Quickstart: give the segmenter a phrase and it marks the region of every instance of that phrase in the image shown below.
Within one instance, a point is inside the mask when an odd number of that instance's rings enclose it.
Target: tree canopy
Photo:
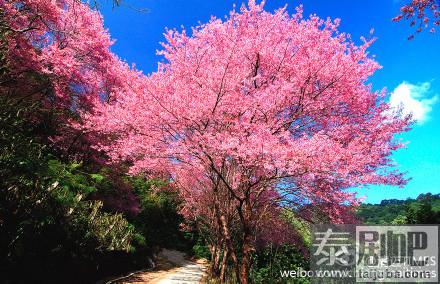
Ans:
[[[301,205],[312,204],[324,210],[333,222],[342,222],[341,218],[350,206],[357,203],[354,193],[347,192],[346,188],[368,184],[385,184],[402,185],[405,181],[401,174],[387,169],[391,166],[390,154],[403,145],[394,141],[394,134],[407,130],[410,118],[402,118],[398,112],[393,112],[383,98],[386,93],[374,92],[366,81],[381,66],[368,56],[367,49],[375,39],[366,40],[357,47],[346,34],[338,32],[339,20],[324,20],[314,16],[304,20],[300,7],[294,15],[289,15],[284,8],[272,13],[263,10],[263,5],[250,0],[248,6],[242,6],[240,11],[232,11],[225,21],[214,18],[207,23],[192,29],[191,36],[185,31],[168,30],[161,54],[166,59],[153,74],[130,79],[130,89],[112,90],[110,102],[96,101],[93,112],[84,114],[85,128],[108,138],[99,141],[100,149],[106,151],[113,161],[131,161],[131,173],[162,174],[168,176],[180,191],[191,211],[196,207],[203,211],[207,210],[205,199],[214,211],[203,214],[211,224],[222,224],[220,235],[227,245],[231,227],[221,219],[237,218],[237,234],[240,238],[242,262],[237,275],[243,283],[247,282],[250,253],[254,250],[255,238],[264,227],[260,225],[264,217],[282,208],[297,208]]]

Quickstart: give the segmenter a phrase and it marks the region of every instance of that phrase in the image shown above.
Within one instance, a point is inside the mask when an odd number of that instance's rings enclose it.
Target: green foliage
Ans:
[[[362,204],[359,208],[357,212],[357,216],[361,218],[366,224],[389,224],[393,219],[399,215],[404,215],[405,213],[404,209],[401,204],[378,205]]]
[[[128,178],[128,182],[132,185],[133,191],[139,200],[140,210],[136,217],[129,218],[130,222],[134,225],[137,231],[143,238],[144,247],[139,243],[140,248],[151,250],[158,247],[165,247],[186,250],[188,245],[183,233],[179,230],[180,225],[183,221],[182,217],[178,213],[178,208],[179,204],[175,193],[166,188],[167,184],[164,180],[151,179],[149,180],[142,177]]]
[[[420,202],[405,207],[407,224],[436,224],[440,223],[440,212],[435,212],[432,208],[431,203],[429,199],[425,199]]]
[[[26,104],[20,101],[0,96],[0,144],[2,148],[0,155],[0,263],[6,274],[1,277],[7,279],[8,272],[13,273],[15,268],[23,272],[17,276],[22,276],[32,270],[36,275],[50,273],[74,260],[93,261],[101,254],[107,251],[132,251],[131,243],[134,236],[134,229],[121,214],[104,213],[101,209],[103,204],[98,201],[88,200],[89,195],[97,190],[95,186],[97,182],[102,182],[103,178],[85,173],[82,164],[71,162],[67,164],[60,162],[43,142],[39,134],[43,133],[44,121],[33,119],[40,109],[39,103]]]
[[[401,225],[408,224],[407,217],[408,216],[402,215],[398,215],[395,219],[391,221],[391,224],[394,225]]]
[[[199,241],[192,247],[192,252],[195,258],[201,258],[210,259],[210,252],[209,247],[205,244],[203,242]]]
[[[310,247],[312,242],[312,238],[311,234],[310,223],[309,223],[302,219],[297,217],[294,212],[286,210],[284,211],[283,212],[282,217],[292,226],[299,235],[300,236],[303,243],[306,247]]]
[[[358,209],[357,216],[367,224],[435,224],[440,223],[440,196],[428,193],[426,194],[421,194],[417,199],[399,200],[385,200],[380,203],[382,204],[362,204]]]
[[[305,278],[290,279],[282,278],[280,271],[289,270],[301,270],[299,269],[308,270],[308,263],[303,254],[297,250],[293,245],[283,245],[277,247],[271,246],[259,251],[254,255],[253,262],[253,266],[251,274],[252,283],[309,283],[309,279]]]

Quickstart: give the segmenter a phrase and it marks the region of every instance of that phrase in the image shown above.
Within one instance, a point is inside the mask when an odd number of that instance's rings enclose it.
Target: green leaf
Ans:
[[[103,175],[97,174],[91,174],[90,177],[97,182],[102,182],[105,178]]]

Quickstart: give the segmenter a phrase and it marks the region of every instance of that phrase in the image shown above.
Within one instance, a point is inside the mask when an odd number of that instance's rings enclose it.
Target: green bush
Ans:
[[[253,259],[253,265],[251,273],[251,278],[253,283],[309,283],[309,279],[305,278],[282,278],[280,271],[288,270],[301,270],[299,269],[308,270],[308,261],[305,259],[304,254],[299,251],[293,245],[282,245],[280,246],[271,246],[256,252]]]
[[[135,236],[134,229],[122,215],[102,212],[102,202],[88,199],[89,195],[97,190],[96,186],[100,181],[98,176],[85,172],[83,166],[77,162],[64,163],[59,161],[51,150],[43,141],[40,135],[44,133],[44,120],[34,120],[41,109],[40,103],[28,103],[0,96],[0,144],[2,148],[0,156],[0,264],[4,272],[2,279],[25,277],[26,274],[32,275],[33,279],[45,278],[50,283],[50,276],[59,273],[69,274],[69,264],[81,265],[92,271],[104,253],[114,251],[129,252],[132,248],[131,242]],[[75,275],[81,267],[71,267],[70,274]]]
[[[131,178],[127,178],[128,182],[132,185],[133,191],[137,197],[139,202],[139,211],[137,215],[127,219],[135,226],[136,230],[143,238],[144,244],[140,243],[139,249],[155,250],[156,248],[163,247],[186,250],[188,243],[185,238],[183,233],[179,230],[180,225],[183,221],[182,217],[178,212],[178,201],[176,193],[168,189],[166,181],[153,179],[148,180],[142,177],[135,177]]]
[[[199,242],[195,244],[192,249],[193,255],[197,258],[201,258],[210,259],[210,252],[209,247],[205,244]]]

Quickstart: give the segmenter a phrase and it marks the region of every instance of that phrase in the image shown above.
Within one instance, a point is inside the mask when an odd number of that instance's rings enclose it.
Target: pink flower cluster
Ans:
[[[393,18],[393,21],[399,21],[403,19],[410,20],[410,26],[414,26],[417,24],[416,32],[419,33],[425,28],[430,28],[430,32],[433,33],[435,32],[435,26],[440,26],[440,15],[439,4],[437,0],[411,0],[411,2],[405,5],[401,9],[401,14]],[[415,35],[410,35],[408,39],[413,39]]]

